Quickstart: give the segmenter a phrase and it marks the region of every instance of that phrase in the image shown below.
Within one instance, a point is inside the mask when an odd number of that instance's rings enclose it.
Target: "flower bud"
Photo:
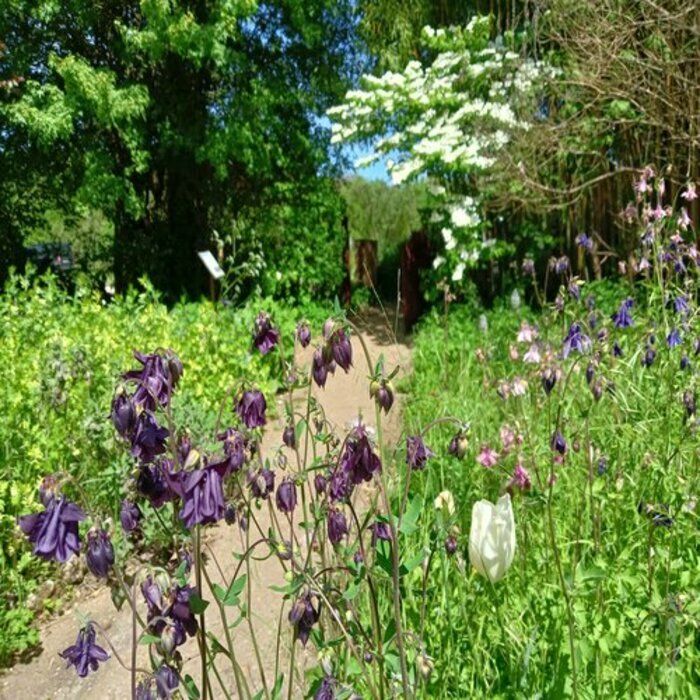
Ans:
[[[127,499],[124,499],[121,504],[120,519],[122,527],[125,533],[131,533],[139,526],[142,515],[141,511],[137,504]]]
[[[285,428],[283,432],[282,439],[283,443],[290,449],[294,449],[296,442],[295,430],[293,425],[289,424]]]
[[[224,517],[225,522],[229,525],[233,525],[237,519],[237,512],[235,507],[233,503],[230,502],[225,506]]]
[[[276,502],[278,510],[288,514],[293,512],[297,503],[296,485],[290,477],[286,477],[280,484],[277,490],[276,497]]]
[[[448,448],[448,452],[459,459],[463,459],[468,449],[469,443],[468,439],[463,430],[460,430],[455,434],[451,440]]]
[[[348,532],[347,520],[346,519],[345,514],[335,508],[329,512],[327,526],[328,537],[330,542],[335,545],[339,543]]]
[[[454,555],[456,553],[458,546],[457,540],[454,536],[450,535],[446,539],[444,543],[444,547],[447,554],[450,556]]]
[[[107,578],[109,571],[114,563],[114,550],[107,532],[93,528],[88,533],[86,546],[87,550],[86,555],[86,562],[89,569],[97,578]]]
[[[311,340],[311,334],[310,330],[309,325],[306,321],[301,321],[297,326],[296,332],[297,338],[301,346],[305,348],[310,344]]]

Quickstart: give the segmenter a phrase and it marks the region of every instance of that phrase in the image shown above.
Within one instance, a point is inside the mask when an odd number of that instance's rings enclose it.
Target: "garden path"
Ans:
[[[79,625],[79,614],[86,614],[105,628],[119,656],[128,664],[130,655],[132,626],[131,613],[127,603],[118,613],[114,608],[108,590],[87,579],[76,593],[69,609],[60,616],[46,622],[41,629],[41,652],[26,663],[18,663],[0,678],[0,700],[28,698],[35,700],[126,700],[130,693],[130,677],[114,657],[85,679],[80,679],[73,669],[67,669],[57,653],[74,643]],[[273,685],[281,594],[269,590],[269,585],[284,585],[283,572],[276,557],[254,563],[251,568],[252,615],[259,648],[268,684]],[[368,394],[367,370],[364,355],[357,338],[353,338],[354,368],[347,374],[337,369],[335,376],[329,376],[325,391],[314,386],[314,393],[324,407],[328,419],[345,432],[346,426],[361,413],[369,424],[373,424],[374,408]],[[392,330],[393,320],[379,310],[371,310],[355,321],[362,330],[373,362],[383,353],[388,371],[399,364],[403,376],[410,361],[410,348],[403,342],[397,341]],[[240,552],[242,543],[238,528],[222,524],[207,531],[207,540],[227,579],[231,577],[236,563],[230,555],[231,549]],[[237,659],[254,693],[262,687],[248,625],[244,622],[232,630]],[[277,451],[283,426],[280,418],[270,423],[263,440],[263,455]],[[184,672],[199,681],[200,674],[194,640],[189,640],[181,649],[185,661]],[[216,662],[224,683],[234,699],[236,695],[230,663],[224,655],[218,655]],[[383,426],[389,439],[397,439],[400,432],[400,405],[394,407]],[[207,628],[223,641],[223,630],[216,606],[212,603],[207,611]],[[295,664],[301,675],[306,666],[314,663],[312,644],[305,651],[298,645]],[[283,622],[282,658],[288,658],[290,639],[285,618]],[[138,666],[148,668],[146,646],[138,647]],[[311,347],[297,357],[300,366],[308,366],[311,358]],[[261,529],[267,531],[270,516],[265,509],[259,512]],[[214,698],[226,697],[212,677]],[[213,581],[221,582],[222,578],[214,566],[210,566]],[[279,669],[287,675],[287,666],[283,663]],[[211,593],[205,590],[205,599],[212,599]],[[281,396],[278,415],[283,415]]]

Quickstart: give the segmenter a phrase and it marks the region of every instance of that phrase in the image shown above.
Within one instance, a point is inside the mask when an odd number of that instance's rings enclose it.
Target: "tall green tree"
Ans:
[[[226,227],[243,207],[266,206],[288,185],[318,178],[327,166],[327,132],[318,125],[317,116],[338,99],[353,73],[355,49],[355,8],[351,0],[276,0],[264,3],[245,0],[1,0],[0,33],[7,47],[0,57],[0,77],[21,76],[21,82],[2,93],[0,143],[3,176],[12,179],[23,151],[32,152],[26,163],[30,178],[52,205],[71,206],[77,202],[105,212],[115,225],[114,259],[117,285],[121,288],[145,272],[171,293],[198,292],[203,280],[194,252],[210,243],[212,230]]]

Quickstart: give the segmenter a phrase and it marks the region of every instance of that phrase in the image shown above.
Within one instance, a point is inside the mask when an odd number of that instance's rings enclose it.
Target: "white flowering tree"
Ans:
[[[431,196],[429,223],[441,232],[445,251],[435,259],[434,266],[441,278],[450,278],[452,288],[459,288],[466,269],[508,252],[508,245],[491,237],[489,226],[484,222],[479,182],[496,164],[500,152],[515,135],[528,129],[537,105],[536,82],[554,70],[539,62],[524,58],[504,45],[502,40],[490,41],[490,18],[479,16],[466,26],[443,29],[424,28],[422,34],[425,61],[410,61],[402,72],[388,72],[381,76],[363,75],[359,89],[348,91],[344,103],[329,110],[335,143],[370,142],[374,152],[356,163],[359,168],[385,156],[393,183],[398,184],[414,179],[429,179]]]

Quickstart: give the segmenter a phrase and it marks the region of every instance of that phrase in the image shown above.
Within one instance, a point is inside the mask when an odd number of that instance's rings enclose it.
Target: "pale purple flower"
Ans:
[[[539,364],[541,361],[541,357],[539,349],[537,344],[534,342],[523,356],[523,362],[530,364]]]
[[[582,332],[581,324],[577,323],[573,323],[570,327],[567,335],[563,342],[562,351],[562,357],[567,358],[571,351],[577,351],[582,354],[588,352],[591,348],[591,341],[589,337]]]
[[[483,444],[479,453],[476,458],[476,461],[482,466],[486,468],[493,468],[497,463],[500,455],[487,444]]]
[[[519,461],[514,469],[511,482],[514,486],[522,490],[528,490],[531,486],[531,479],[529,473]]]
[[[696,184],[693,182],[688,183],[684,192],[682,192],[680,196],[686,201],[694,201],[698,196],[696,188]]]

